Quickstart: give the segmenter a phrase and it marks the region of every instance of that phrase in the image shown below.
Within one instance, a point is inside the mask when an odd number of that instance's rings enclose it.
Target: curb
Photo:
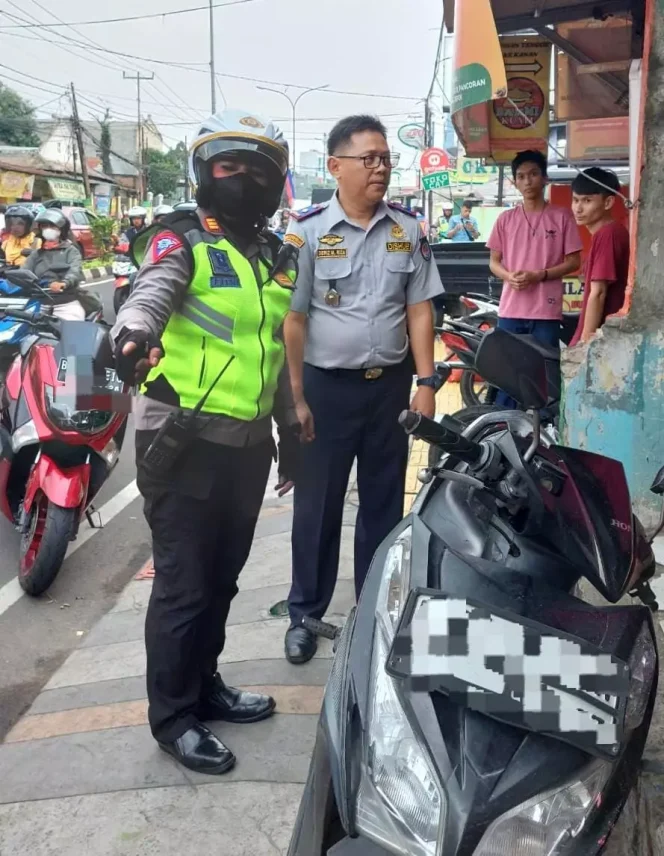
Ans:
[[[109,265],[99,267],[90,269],[85,269],[83,272],[86,283],[101,279],[112,275],[112,266]]]

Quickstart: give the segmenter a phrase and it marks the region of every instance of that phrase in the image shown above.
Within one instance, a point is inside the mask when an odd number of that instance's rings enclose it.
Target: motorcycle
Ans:
[[[108,341],[108,326],[101,323],[60,320],[43,309],[35,310],[7,307],[2,312],[5,319],[24,324],[30,329],[20,343],[20,351],[9,369],[0,399],[0,510],[21,533],[18,582],[29,595],[40,595],[52,584],[64,559],[69,542],[75,539],[84,515],[92,526],[92,502],[118,462],[131,405],[127,387],[117,378]],[[27,271],[18,271],[10,275],[15,282],[34,275]]]
[[[112,274],[115,279],[114,286],[113,305],[116,315],[129,296],[133,283],[137,269],[133,264],[129,255],[129,243],[121,243],[114,249],[115,257],[112,266]]]
[[[539,410],[549,397],[549,355],[522,338],[498,329],[486,335],[477,355],[478,367],[489,380],[533,409],[532,417],[520,411],[487,414],[466,428],[447,416],[439,423],[406,410],[399,419],[407,433],[438,446],[445,453],[438,466],[421,474],[422,488],[410,512],[378,548],[359,600],[340,634],[335,630],[336,653],[325,692],[311,764],[287,856],[509,856],[595,856],[603,851],[637,777],[656,699],[658,660],[652,612],[657,607],[648,582],[656,567],[653,551],[632,511],[623,465],[603,456],[554,444],[540,431]],[[628,592],[648,605],[596,607],[576,596],[583,577],[614,605]],[[664,494],[664,467],[652,487]]]

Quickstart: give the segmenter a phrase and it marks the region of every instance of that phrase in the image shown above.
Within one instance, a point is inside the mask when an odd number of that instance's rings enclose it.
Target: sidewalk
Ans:
[[[283,659],[283,639],[288,619],[270,617],[269,607],[286,597],[290,581],[291,498],[265,502],[250,558],[240,578],[240,591],[233,603],[220,670],[227,683],[270,693],[277,699],[277,714],[267,721],[251,725],[212,724],[214,729],[239,757],[235,769],[222,777],[208,777],[186,770],[158,749],[147,728],[143,628],[151,580],[132,580],[113,608],[93,629],[50,680],[27,713],[0,743],[0,856],[177,856],[189,852],[223,856],[283,856],[286,852],[307,773],[322,696],[332,657],[331,643],[320,639],[317,656],[305,666],[292,666]],[[643,787],[631,797],[625,816],[636,819],[637,837],[626,840],[617,828],[606,856],[664,856],[664,775],[656,769],[643,776]],[[354,601],[352,542],[357,499],[351,484],[345,513],[339,581],[328,619],[340,624]],[[644,756],[657,768],[664,767],[664,726],[659,706]],[[415,475],[426,459],[424,446],[412,444],[406,499],[407,509],[419,486]],[[438,411],[451,413],[460,407],[457,386],[449,386],[439,400]]]

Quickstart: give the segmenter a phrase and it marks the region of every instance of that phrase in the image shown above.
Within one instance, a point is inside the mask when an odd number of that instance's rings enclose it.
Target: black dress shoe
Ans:
[[[169,743],[159,742],[159,747],[186,767],[197,772],[213,775],[219,775],[228,771],[235,765],[236,759],[233,753],[202,723],[198,723],[187,730],[179,739]]]
[[[217,674],[213,691],[199,705],[197,714],[201,720],[220,720],[237,723],[251,723],[260,721],[272,715],[276,706],[276,702],[271,696],[243,691],[226,685]]]
[[[306,628],[301,626],[290,627],[285,636],[285,653],[287,661],[293,664],[303,664],[312,659],[317,650],[317,637],[310,631]]]

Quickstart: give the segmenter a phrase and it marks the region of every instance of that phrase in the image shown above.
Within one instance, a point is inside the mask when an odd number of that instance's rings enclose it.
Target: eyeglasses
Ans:
[[[400,153],[392,153],[384,155],[372,154],[351,156],[337,155],[333,156],[339,159],[347,159],[362,160],[366,169],[375,169],[379,167],[381,163],[388,169],[394,168],[398,165],[400,157]]]

